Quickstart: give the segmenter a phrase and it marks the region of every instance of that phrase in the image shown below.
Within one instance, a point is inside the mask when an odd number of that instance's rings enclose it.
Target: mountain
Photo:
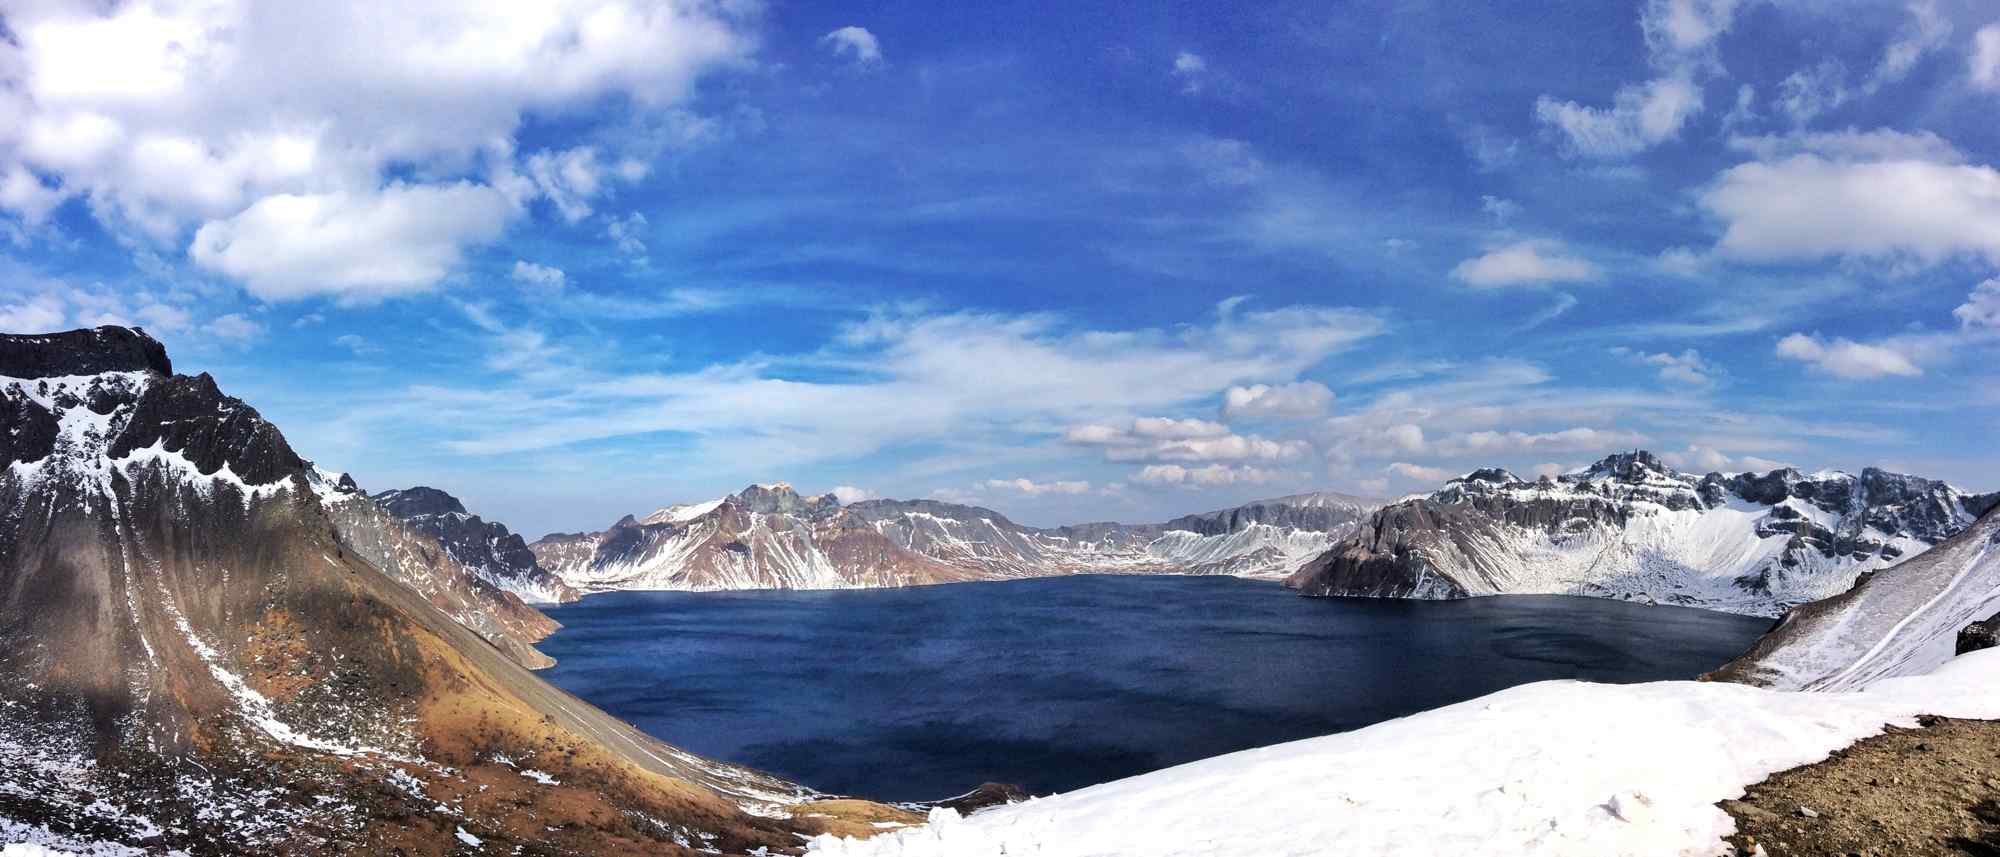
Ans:
[[[1942,482],[1867,469],[1858,476],[1833,471],[1805,474],[1787,468],[1759,474],[1697,476],[1676,472],[1648,452],[1614,454],[1579,472],[1527,482],[1502,469],[1478,470],[1427,496],[1408,499],[1376,511],[1357,533],[1300,568],[1286,583],[1306,595],[1436,598],[1518,593],[1579,594],[1692,606],[1774,617],[1786,608],[1846,591],[1862,573],[1917,555],[1972,524],[2000,495],[1970,495]]]
[[[541,566],[523,538],[497,522],[489,522],[468,512],[458,499],[439,489],[420,486],[407,489],[389,490],[371,496],[373,501],[408,525],[437,539],[448,553],[480,580],[532,604],[558,604],[576,601],[581,595]]]
[[[1151,525],[1104,523],[1045,529],[1023,526],[990,509],[933,500],[867,500],[844,506],[831,494],[806,498],[784,483],[754,486],[719,500],[667,507],[641,518],[628,516],[601,533],[551,534],[530,546],[544,566],[578,589],[717,589],[881,587],[1082,573],[1184,573],[1280,576],[1328,546],[1375,507],[1371,501],[1334,494],[1295,495]]]
[[[842,824],[847,808],[798,806],[812,793],[766,775],[706,760],[652,739],[535,677],[459,612],[479,605],[446,592],[449,562],[380,569],[369,556],[414,559],[438,546],[391,516],[344,515],[359,490],[310,466],[254,408],[222,393],[209,375],[177,376],[161,345],[138,330],[108,327],[40,336],[0,335],[0,831],[11,841],[98,854],[442,854],[457,850],[538,854],[745,853],[792,850],[802,838]]]
[[[1741,657],[1713,673],[1710,677],[1782,689],[1849,690],[1863,687],[1885,678],[1925,674],[1954,657],[1957,634],[1967,626],[2000,613],[2000,506],[1969,527],[1929,551],[1894,566],[1864,575],[1853,588],[1837,596],[1797,607]]]
[[[341,544],[366,562],[423,597],[448,616],[478,634],[520,664],[534,670],[554,665],[554,661],[532,647],[561,626],[513,594],[492,584],[484,575],[459,560],[458,556],[434,535],[401,519],[373,500],[347,474],[329,473],[307,462],[306,478],[332,522]]]

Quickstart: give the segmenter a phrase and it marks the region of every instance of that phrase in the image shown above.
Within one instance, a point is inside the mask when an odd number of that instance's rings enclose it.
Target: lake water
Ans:
[[[1734,658],[1771,624],[1767,619],[1584,598],[1520,596],[1439,602],[1299,598],[1277,584],[1221,577],[1086,576],[889,590],[599,594],[548,612],[566,626],[538,647],[560,661],[544,677],[656,736],[696,752],[769,771],[826,791],[889,800],[943,799],[989,780],[1017,784],[1039,794],[1067,790],[1218,754],[1355,728],[1539,679],[1574,678],[1618,682],[1689,678]]]

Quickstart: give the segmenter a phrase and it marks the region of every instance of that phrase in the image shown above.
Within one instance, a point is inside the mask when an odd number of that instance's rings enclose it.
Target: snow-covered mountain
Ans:
[[[412,527],[437,539],[448,553],[480,580],[513,594],[530,604],[559,604],[577,600],[581,595],[541,566],[522,537],[509,531],[504,524],[488,521],[469,513],[458,499],[439,489],[420,486],[407,489],[390,490],[371,495],[373,501]]]
[[[1711,676],[1781,689],[1844,690],[1863,688],[1885,678],[1925,674],[1954,657],[1957,633],[1972,622],[1987,620],[2000,610],[2000,507],[1994,508],[1973,525],[1915,558],[1865,576],[1851,589],[1839,595],[1795,608],[1747,653]]]
[[[1806,474],[1787,468],[1763,474],[1682,474],[1643,451],[1612,455],[1580,472],[1528,481],[1500,469],[1481,470],[1450,482],[1441,491],[1381,508],[1352,536],[1300,568],[1287,582],[1305,595],[1441,598],[1517,593],[1592,595],[1774,616],[1795,605],[1846,592],[1861,574],[1919,554],[1967,527],[1996,501],[1996,495],[1971,495],[1942,482],[1868,469],[1857,476],[1834,471]]]
[[[641,518],[628,516],[603,533],[553,534],[530,546],[544,566],[578,589],[717,589],[881,587],[1082,573],[1193,573],[1275,577],[1284,575],[1349,531],[1376,505],[1371,501],[1334,494],[1295,495],[1151,525],[1102,523],[1053,528],[1025,527],[990,509],[932,500],[870,500],[843,506],[831,495],[804,497],[784,483],[752,486],[737,494],[707,502],[670,506]]]
[[[313,469],[254,408],[221,392],[211,377],[175,375],[163,347],[139,330],[109,327],[38,336],[0,335],[0,832],[7,840],[90,854],[440,854],[460,846],[496,853],[631,854],[783,850],[839,821],[840,807],[786,816],[809,792],[769,776],[702,759],[648,737],[539,679],[496,645],[510,629],[481,626],[485,591],[533,616],[533,609],[471,577],[429,537],[408,528],[346,482]]]

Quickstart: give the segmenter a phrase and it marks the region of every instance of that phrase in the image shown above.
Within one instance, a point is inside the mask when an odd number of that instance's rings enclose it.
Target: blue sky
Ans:
[[[215,0],[142,4],[10,3],[0,63],[0,330],[138,322],[166,341],[183,371],[208,371],[278,422],[300,451],[377,489],[431,483],[529,534],[600,527],[619,516],[782,478],[813,492],[976,501],[1031,523],[1151,519],[1309,488],[1397,496],[1483,464],[1552,472],[1641,445],[1691,470],[1885,466],[2000,489],[1992,438],[2000,392],[2000,13],[1981,2],[1779,2],[1212,4],[842,4],[589,0],[492,18],[480,4],[356,3],[327,8]]]

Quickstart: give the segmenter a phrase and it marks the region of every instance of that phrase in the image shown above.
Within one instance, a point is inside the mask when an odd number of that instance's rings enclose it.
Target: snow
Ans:
[[[483,840],[466,831],[462,826],[456,828],[455,838],[463,844],[476,848],[483,844]]]
[[[1558,681],[1536,683],[1360,730],[1222,756],[1065,794],[986,810],[967,817],[936,808],[925,826],[888,832],[866,841],[822,835],[811,842],[808,853],[825,857],[994,857],[1027,853],[1053,857],[1200,857],[1249,854],[1271,857],[1464,854],[1611,857],[1618,855],[1722,855],[1734,822],[1714,805],[1777,771],[1815,762],[1890,723],[1909,726],[1919,714],[1988,719],[2000,717],[2000,649],[1960,657],[1929,675],[1880,681],[1863,692],[1788,693],[1726,683],[1673,682],[1627,685]]]

